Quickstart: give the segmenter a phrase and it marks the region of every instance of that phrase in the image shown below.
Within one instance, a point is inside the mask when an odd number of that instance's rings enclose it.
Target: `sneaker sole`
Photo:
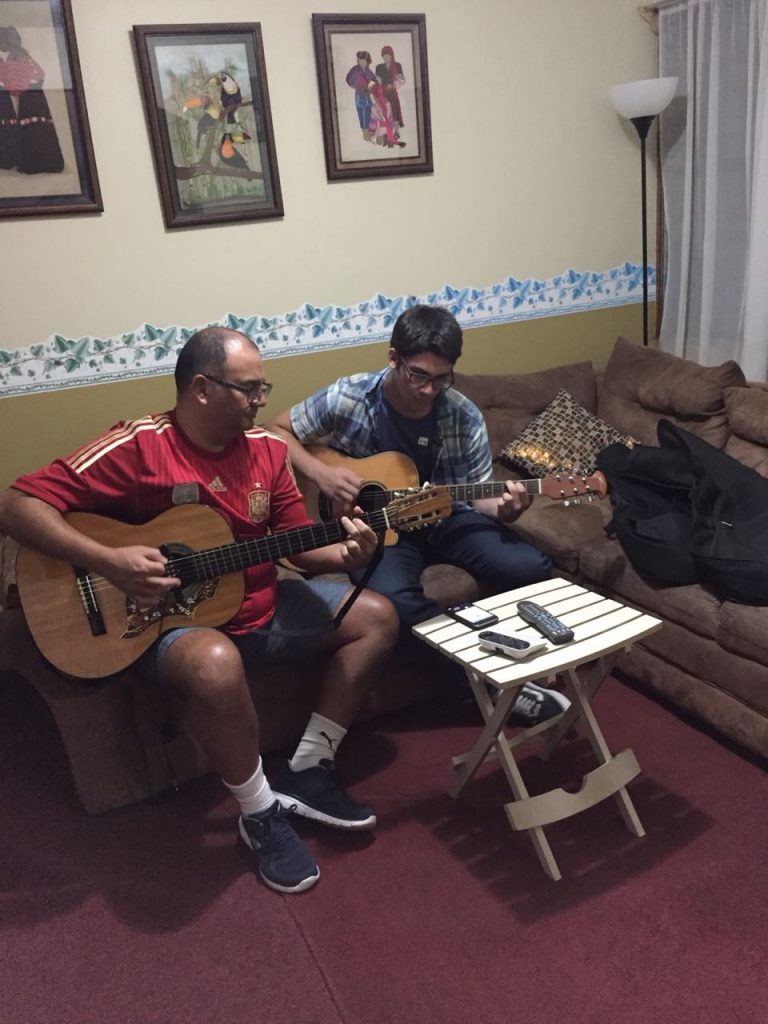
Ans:
[[[314,808],[291,795],[279,792],[273,788],[273,793],[280,802],[282,809],[341,830],[354,831],[371,830],[377,825],[377,819],[374,813],[365,819],[355,820],[336,818]]]
[[[526,686],[556,701],[560,707],[562,711],[566,711],[571,706],[571,702],[564,695],[554,688],[543,687],[537,684],[528,682]]]
[[[316,884],[320,877],[320,872],[318,867],[316,874],[310,876],[291,886],[275,881],[265,874],[260,865],[258,869],[262,879],[267,886],[276,891],[289,894],[305,891]],[[254,851],[247,833],[244,828],[241,820],[238,825],[240,837],[250,853],[255,856],[255,851]]]

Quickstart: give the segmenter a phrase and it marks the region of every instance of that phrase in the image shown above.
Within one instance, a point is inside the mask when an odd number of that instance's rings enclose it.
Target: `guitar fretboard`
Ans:
[[[338,520],[327,523],[319,523],[280,532],[264,537],[197,551],[184,552],[169,559],[166,568],[167,575],[179,577],[183,586],[196,582],[213,579],[232,572],[326,546],[346,538],[347,533],[342,523]],[[387,509],[381,509],[358,516],[376,532],[381,532],[391,527]]]
[[[487,481],[482,483],[471,484],[439,485],[443,490],[447,491],[451,498],[458,501],[471,501],[484,498],[499,497],[506,493],[506,484],[502,481]],[[400,490],[382,490],[377,487],[367,490],[365,487],[357,499],[363,507],[370,509],[379,507],[400,496],[418,493],[418,489],[405,488]],[[516,481],[523,485],[527,494],[534,495],[542,493],[541,480],[536,479]]]

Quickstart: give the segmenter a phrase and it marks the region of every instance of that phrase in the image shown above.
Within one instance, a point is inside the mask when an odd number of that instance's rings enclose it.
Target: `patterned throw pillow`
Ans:
[[[618,441],[633,448],[635,439],[621,433],[576,402],[566,389],[560,389],[551,403],[512,441],[499,452],[499,458],[516,470],[538,477],[564,472],[585,476],[594,472],[596,456],[602,449]]]

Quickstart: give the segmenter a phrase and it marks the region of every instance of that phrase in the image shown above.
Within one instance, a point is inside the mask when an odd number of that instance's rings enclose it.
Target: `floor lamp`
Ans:
[[[643,278],[643,345],[648,346],[648,275],[647,230],[646,169],[646,138],[654,118],[666,108],[674,96],[678,82],[678,77],[666,77],[622,83],[609,87],[609,95],[613,106],[620,115],[631,120],[639,136],[641,147],[642,244]]]

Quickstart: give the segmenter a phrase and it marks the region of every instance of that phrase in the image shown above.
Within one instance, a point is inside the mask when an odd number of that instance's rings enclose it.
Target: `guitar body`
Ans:
[[[151,646],[161,633],[180,626],[218,626],[228,621],[239,609],[244,597],[244,579],[240,571],[184,588],[184,600],[180,603],[172,596],[159,607],[140,611],[124,593],[94,577],[93,594],[104,633],[95,633],[86,611],[76,571],[71,565],[22,547],[17,560],[17,581],[27,623],[38,648],[53,665],[63,673],[85,679],[102,677],[124,670]],[[143,545],[158,547],[164,544],[182,545],[195,551],[232,543],[233,537],[224,519],[210,507],[192,504],[175,507],[143,525],[130,525],[102,516],[85,513],[70,513],[64,518],[79,531],[107,546]]]
[[[418,472],[411,459],[400,452],[387,452],[357,459],[346,456],[334,449],[322,446],[308,446],[306,450],[330,467],[351,469],[365,480],[356,502],[367,512],[385,507],[394,495],[411,492],[419,488]],[[317,496],[317,513],[320,520],[327,521],[349,513],[351,508],[340,506],[320,492]],[[384,544],[389,545],[397,542],[397,534],[389,529],[385,535]]]
[[[245,590],[244,569],[340,542],[348,536],[342,522],[315,523],[236,542],[224,518],[210,507],[192,504],[171,508],[146,524],[135,526],[90,513],[69,513],[66,522],[85,535],[109,547],[140,545],[161,549],[167,560],[166,575],[180,580],[182,584],[148,608],[138,608],[136,602],[101,577],[57,559],[20,547],[17,563],[17,584],[30,631],[41,652],[60,672],[83,679],[96,678],[120,672],[141,656],[164,631],[183,626],[218,627],[232,618],[242,606]],[[445,489],[436,488],[392,500],[383,508],[363,515],[365,522],[378,534],[387,529],[418,530],[449,516],[452,502]]]

